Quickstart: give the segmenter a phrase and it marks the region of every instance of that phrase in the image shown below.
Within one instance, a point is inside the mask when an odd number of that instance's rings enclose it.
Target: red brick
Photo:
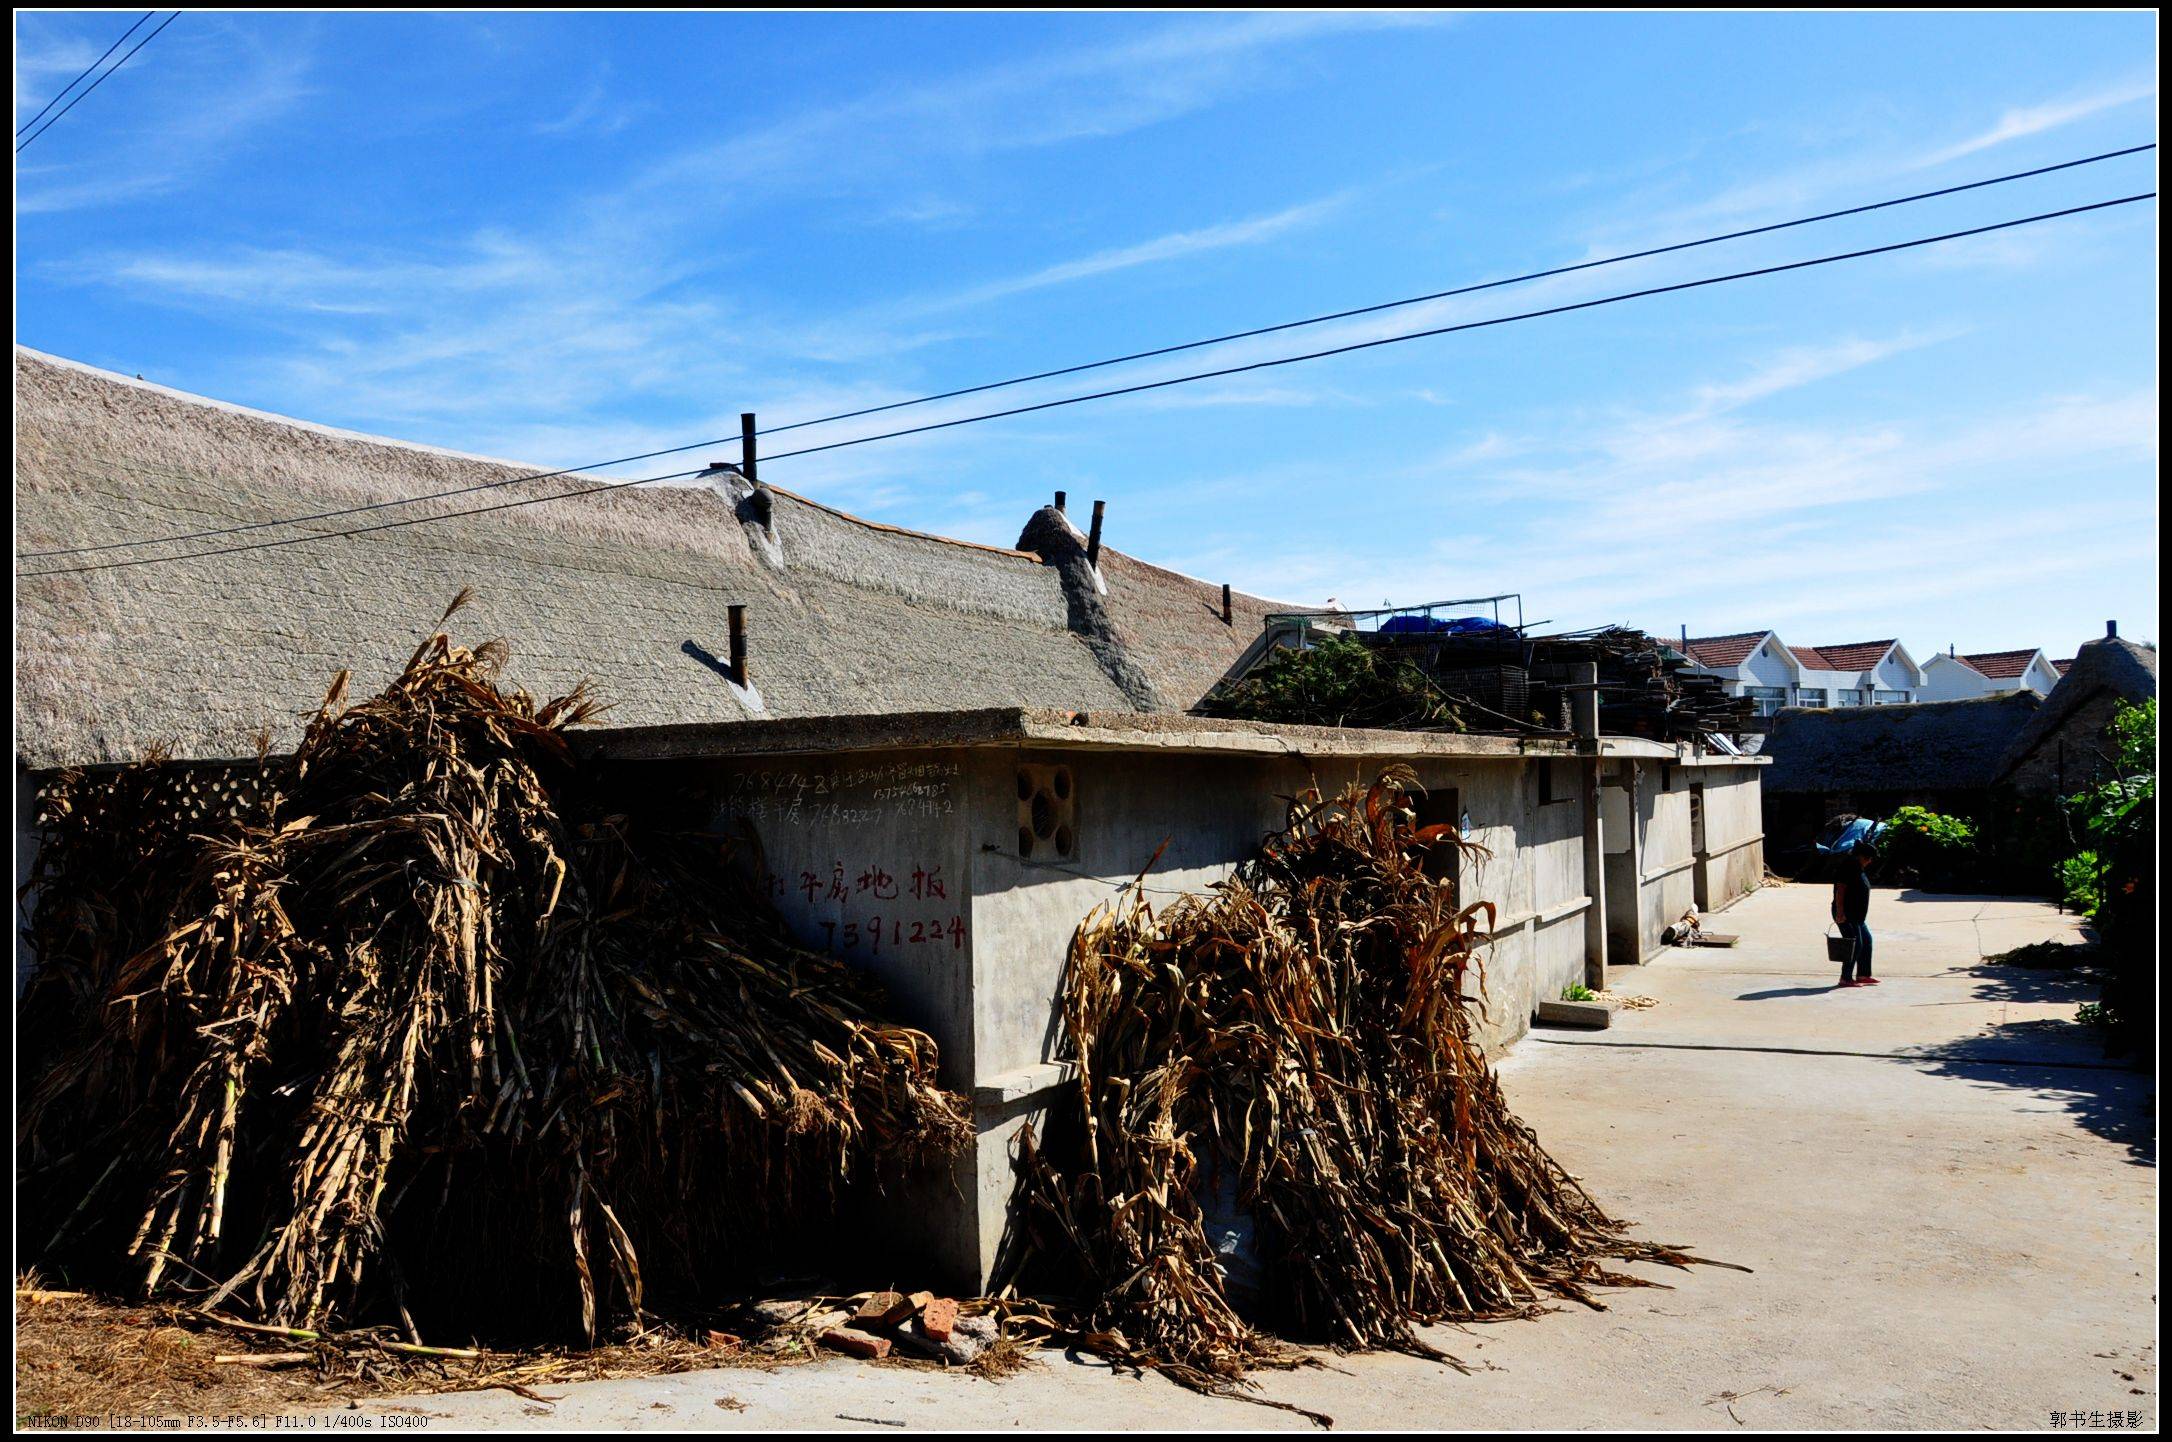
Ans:
[[[895,1291],[876,1292],[860,1305],[854,1318],[854,1325],[863,1328],[884,1328],[896,1325],[912,1315],[914,1308],[911,1299]]]
[[[857,1357],[872,1359],[886,1358],[893,1347],[890,1339],[857,1331],[835,1329],[821,1334],[821,1344]]]
[[[927,1336],[939,1342],[950,1340],[959,1316],[959,1305],[954,1299],[940,1298],[932,1300],[922,1308],[918,1321],[919,1329]]]

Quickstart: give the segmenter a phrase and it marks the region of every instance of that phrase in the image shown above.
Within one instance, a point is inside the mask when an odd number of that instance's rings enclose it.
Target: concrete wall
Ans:
[[[1695,900],[1701,913],[1719,911],[1762,884],[1766,866],[1759,767],[1712,765],[1692,769],[1690,779],[1700,821],[1693,829]]]
[[[1662,950],[1664,932],[1693,907],[1701,912],[1722,908],[1762,882],[1763,868],[1760,764],[1727,758],[1675,762],[1617,759],[1607,763],[1602,822],[1605,829],[1608,955],[1610,965],[1636,964],[1654,959]]]
[[[692,799],[718,830],[750,839],[766,892],[802,941],[863,965],[888,988],[898,1018],[928,1030],[942,1048],[945,1081],[975,1096],[977,1146],[949,1178],[921,1188],[915,1237],[960,1282],[978,1285],[994,1263],[1012,1191],[1011,1146],[1020,1122],[1034,1120],[1066,1073],[1058,1063],[1060,985],[1074,929],[1143,870],[1154,901],[1203,890],[1255,854],[1261,840],[1286,823],[1287,798],[1316,783],[1327,792],[1378,773],[1382,758],[1344,759],[1316,766],[1283,756],[1025,747],[933,749],[687,763],[639,784]],[[1495,1050],[1524,1033],[1537,1003],[1584,975],[1583,811],[1578,759],[1509,757],[1417,760],[1423,819],[1461,823],[1487,854],[1465,862],[1461,899],[1495,904],[1495,939],[1483,958],[1482,1037]],[[1036,835],[1026,791],[1047,797],[1060,774],[1062,838]]]

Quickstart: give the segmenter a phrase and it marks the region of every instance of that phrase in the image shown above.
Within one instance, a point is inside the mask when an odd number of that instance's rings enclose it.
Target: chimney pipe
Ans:
[[[1061,489],[1054,492],[1054,508],[1061,512],[1066,511],[1067,493]]]
[[[756,429],[756,414],[750,412],[741,414],[742,440],[742,453],[741,472],[749,482],[757,480]]]
[[[1233,623],[1233,613],[1232,590],[1230,583],[1223,583],[1221,590],[1222,619],[1226,626]]]
[[[1102,500],[1095,500],[1093,508],[1086,557],[1089,565],[1098,567],[1098,561],[1106,502]]]
[[[745,622],[746,607],[742,604],[728,605],[729,665],[732,680],[743,688],[749,685],[749,676]]]
[[[2108,620],[2106,635],[2108,639],[2117,637],[2118,633],[2116,620]]]

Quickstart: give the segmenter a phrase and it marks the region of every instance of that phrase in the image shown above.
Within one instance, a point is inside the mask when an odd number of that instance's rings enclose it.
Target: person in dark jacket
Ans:
[[[1842,964],[1840,987],[1850,987],[1877,984],[1878,979],[1872,974],[1873,939],[1867,924],[1870,889],[1868,871],[1877,858],[1876,848],[1867,842],[1858,843],[1841,861],[1842,874],[1833,887],[1832,918],[1844,937],[1853,943],[1848,957]]]

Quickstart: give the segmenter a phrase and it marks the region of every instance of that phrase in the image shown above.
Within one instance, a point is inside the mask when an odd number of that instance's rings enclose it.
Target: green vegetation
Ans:
[[[1597,994],[1582,983],[1570,983],[1562,988],[1561,999],[1565,1001],[1576,1002],[1596,1000]]]
[[[1385,659],[1355,637],[1339,636],[1321,640],[1303,649],[1281,649],[1249,675],[1211,695],[1202,709],[1209,715],[1266,722],[1397,729],[1463,730],[1452,700],[1437,689],[1415,663]]]
[[[1908,805],[1889,818],[1882,848],[1888,873],[1934,890],[2040,893],[2055,885],[2066,906],[2093,922],[2098,936],[2097,962],[2105,974],[2103,1000],[2089,1009],[2118,1047],[2142,1058],[2153,1051],[2155,1008],[2155,883],[2157,702],[2121,706],[2105,728],[2100,756],[2107,779],[2051,802],[2002,795],[1978,817],[1956,817]],[[1998,959],[2017,965],[2066,965],[2054,959],[2025,959],[2017,952]]]
[[[2101,905],[2101,874],[2104,864],[2096,851],[2086,848],[2061,861],[2058,866],[2060,892],[2064,904],[2080,914],[2093,916]]]
[[[1965,818],[1937,813],[1919,806],[1903,806],[1889,819],[1880,845],[1887,866],[1900,873],[1914,877],[1927,889],[1948,891],[1976,890],[1982,887],[1985,868],[1976,828]]]
[[[2060,877],[2070,899],[2095,923],[2107,965],[2100,1016],[2116,1046],[2140,1059],[2153,1054],[2157,965],[2155,938],[2157,703],[2120,706],[2105,731],[2110,779],[2063,799],[2069,834],[2077,849],[2061,865]]]
[[[2070,836],[2080,845],[2058,868],[2064,895],[2079,911],[2095,919],[2102,908],[2118,847],[2141,828],[2154,828],[2157,702],[2153,698],[2141,705],[2122,705],[2106,728],[2111,778],[2063,799]]]

